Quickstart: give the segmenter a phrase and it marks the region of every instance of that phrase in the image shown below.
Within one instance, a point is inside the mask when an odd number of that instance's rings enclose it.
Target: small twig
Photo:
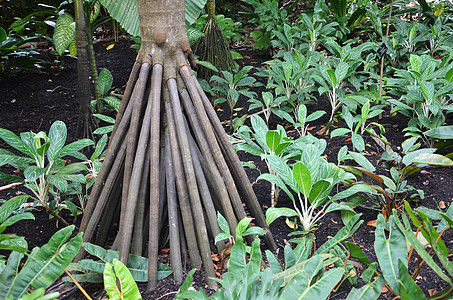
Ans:
[[[172,291],[174,292],[170,292],[163,295],[155,299],[157,300],[161,299],[166,296],[173,295],[171,294],[176,294],[179,292],[177,291]]]
[[[88,294],[77,281],[69,272],[68,270],[67,272],[67,269],[64,270],[65,272],[70,278],[79,289],[82,293],[87,299],[92,300],[92,299]]]
[[[0,187],[0,191],[2,191],[18,186],[24,184],[24,182],[16,182],[18,183],[13,183]]]

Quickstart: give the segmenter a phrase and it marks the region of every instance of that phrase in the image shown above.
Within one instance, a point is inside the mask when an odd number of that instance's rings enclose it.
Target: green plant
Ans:
[[[43,296],[44,290],[51,284],[58,279],[75,256],[79,250],[82,243],[82,232],[68,241],[75,227],[71,225],[60,230],[52,236],[48,243],[41,247],[35,247],[29,255],[25,263],[22,268],[20,263],[24,256],[22,249],[13,249],[7,261],[0,259],[0,277],[2,281],[0,285],[0,299],[53,299],[59,296],[58,292]],[[10,225],[13,217],[8,220],[1,225]],[[26,249],[27,245],[24,239],[21,247]],[[34,292],[29,294],[33,288]]]
[[[234,244],[236,239],[239,237],[242,238],[245,236],[252,235],[254,236],[259,235],[265,235],[265,230],[257,226],[253,226],[249,227],[251,222],[254,218],[245,218],[241,220],[238,224],[236,228],[235,239],[230,232],[230,229],[227,221],[218,211],[217,218],[220,229],[222,232],[217,235],[215,239],[215,245],[219,241],[228,239],[231,244]]]
[[[392,111],[400,113],[411,118],[407,128],[405,130],[409,136],[418,136],[423,138],[425,143],[432,148],[432,141],[421,133],[425,130],[429,130],[444,125],[447,114],[453,111],[453,107],[450,94],[453,89],[453,61],[445,60],[441,63],[427,55],[420,56],[412,54],[410,57],[410,62],[407,70],[397,70],[395,74],[396,79],[389,79],[388,83],[392,89],[391,93],[400,97],[399,100],[395,99],[388,100],[395,105]]]
[[[24,178],[17,176],[11,176],[0,173],[0,178],[5,181],[10,182],[24,182],[26,187],[30,190],[32,199],[41,205],[45,210],[65,224],[68,224],[54,210],[62,204],[66,204],[71,205],[66,200],[61,202],[60,195],[65,193],[68,189],[68,185],[72,182],[85,183],[85,176],[79,172],[88,170],[84,163],[67,163],[64,159],[67,155],[80,159],[86,160],[86,156],[78,151],[93,144],[93,141],[87,139],[79,140],[65,146],[67,131],[66,125],[62,121],[57,121],[52,124],[48,135],[42,131],[36,134],[31,132],[21,133],[20,138],[11,131],[4,129],[0,129],[0,137],[9,145],[26,156],[18,156],[7,150],[0,149],[0,166],[9,164],[23,172]]]
[[[67,267],[68,271],[78,273],[72,274],[75,279],[80,282],[86,282],[97,283],[102,282],[105,278],[103,275],[108,264],[114,264],[114,260],[119,258],[119,251],[107,250],[99,246],[89,243],[83,243],[83,248],[90,254],[100,259],[101,260],[83,259],[76,263],[72,263]],[[129,257],[127,267],[131,273],[134,281],[141,282],[148,282],[148,258],[137,256],[131,254]],[[172,274],[172,269],[163,264],[159,263],[158,268],[158,279],[164,278]],[[62,279],[68,282],[72,280],[66,277]]]
[[[216,22],[228,42],[235,41],[239,41],[243,38],[242,34],[246,32],[242,27],[240,22],[235,22],[230,18],[226,17],[221,14],[216,14],[215,17]],[[208,19],[208,15],[205,14],[198,17],[198,18],[192,26],[199,32],[201,32]]]
[[[360,166],[343,166],[344,169],[364,179],[367,176],[377,182],[375,185],[365,181],[357,181],[348,189],[335,195],[334,198],[347,196],[350,206],[354,208],[371,200],[372,205],[371,208],[376,209],[382,212],[386,218],[391,214],[392,210],[400,208],[400,205],[409,192],[410,198],[418,197],[423,198],[424,194],[422,190],[418,190],[407,184],[407,177],[417,171],[424,165],[432,165],[453,166],[453,161],[446,157],[435,153],[436,149],[430,148],[419,149],[421,143],[416,143],[418,138],[414,137],[403,142],[401,146],[402,150],[401,154],[393,151],[391,147],[380,142],[385,151],[382,156],[381,161],[384,161],[384,166],[389,169],[390,177],[383,175],[375,174],[376,169],[362,154],[349,151],[349,156],[345,155],[347,148],[340,149],[339,157],[339,161],[346,159],[352,159]],[[363,192],[364,196],[357,195],[358,192]],[[353,193],[354,197],[350,197]]]
[[[277,97],[274,102],[280,103],[280,109],[273,109],[274,114],[280,117],[285,118],[282,114],[290,110],[281,108],[285,104],[289,104],[291,110],[295,110],[300,103],[306,103],[315,98],[313,97],[312,92],[316,90],[311,79],[311,75],[313,70],[311,67],[318,59],[316,55],[310,54],[304,56],[298,51],[294,49],[294,53],[285,53],[283,56],[283,60],[277,59],[265,62],[268,66],[259,70],[255,75],[264,77],[268,79],[268,82],[266,86],[269,89],[274,89]]]
[[[215,75],[211,76],[211,82],[215,81],[218,84],[211,89],[217,91],[225,97],[216,98],[214,104],[219,104],[225,102],[227,102],[230,108],[231,118],[232,120],[235,109],[235,107],[240,95],[250,98],[256,97],[256,93],[248,89],[253,85],[256,87],[261,85],[256,79],[252,77],[247,74],[253,67],[251,66],[247,66],[240,69],[233,73],[227,71],[221,71],[222,77]]]
[[[113,261],[113,266],[108,262],[106,263],[104,273],[104,283],[105,289],[110,299],[135,300],[142,299],[141,295],[137,286],[130,272],[126,266],[117,259],[115,258]],[[120,287],[116,284],[118,280]]]
[[[273,154],[280,157],[286,161],[294,156],[297,149],[290,147],[292,141],[287,137],[285,129],[279,125],[277,126],[277,130],[269,130],[266,124],[262,118],[254,114],[251,118],[252,129],[245,125],[240,127],[237,133],[240,138],[245,142],[241,143],[237,143],[234,150],[238,151],[242,150],[256,156],[260,156],[266,163],[269,173],[273,175],[277,175],[275,172],[268,159],[268,155]],[[272,182],[271,185],[271,206],[273,207],[278,200],[280,189],[278,185]],[[309,142],[313,142],[313,138],[311,141],[308,137],[305,140]]]
[[[366,129],[366,121],[373,118],[377,116],[383,112],[382,105],[378,106],[377,105],[370,108],[370,102],[367,100],[361,108],[361,114],[357,114],[354,118],[352,115],[348,107],[343,105],[342,110],[342,117],[348,127],[349,128],[338,128],[334,129],[331,133],[331,138],[333,137],[340,136],[351,133],[351,139],[353,146],[356,150],[360,152],[364,151],[365,147],[365,143],[362,136]],[[379,125],[374,122],[370,124]]]
[[[31,56],[39,53],[34,50],[33,46],[31,46],[26,48],[20,47],[26,44],[37,39],[37,36],[27,37],[16,36],[13,31],[6,32],[1,26],[0,29],[0,76],[5,77],[14,75],[20,72],[36,72],[40,70],[44,61],[35,57]]]
[[[310,232],[319,220],[329,212],[339,210],[351,210],[347,207],[333,202],[329,195],[333,188],[336,184],[351,178],[350,174],[342,170],[332,163],[329,163],[321,156],[325,148],[315,146],[314,144],[305,144],[299,143],[300,150],[300,158],[291,166],[283,158],[271,153],[266,157],[270,165],[277,175],[271,174],[264,174],[260,175],[259,179],[265,179],[275,184],[283,190],[288,196],[292,200],[294,209],[286,208],[274,208],[274,210],[282,210],[285,215],[290,216],[298,216],[302,226],[302,234],[306,234]],[[298,202],[296,202],[293,192],[297,195]],[[274,142],[278,146],[278,140]]]
[[[249,23],[256,24],[257,26],[256,30],[251,33],[250,36],[255,39],[252,47],[259,49],[267,49],[271,46],[271,42],[274,31],[283,32],[279,29],[287,22],[288,13],[292,11],[293,5],[288,6],[284,9],[280,9],[278,0],[242,0],[253,7],[253,11],[249,10],[245,13],[250,17]],[[293,3],[297,4],[298,0]]]
[[[102,100],[107,105],[102,109],[106,113],[113,110],[116,113],[118,113],[121,104],[121,100],[115,96],[111,95],[108,95],[113,83],[113,77],[111,73],[108,69],[104,68],[99,74],[98,83],[99,91],[102,96]],[[98,128],[92,133],[102,135],[112,132],[114,126],[115,120],[114,118],[105,114],[97,113],[92,115],[100,120],[111,125],[109,125]],[[93,109],[97,102],[97,100],[92,101]]]
[[[189,291],[195,269],[188,274],[175,299],[290,299],[294,298],[301,299],[326,299],[345,274],[344,261],[338,267],[336,263],[341,261],[337,252],[332,252],[332,250],[353,234],[363,221],[357,222],[361,215],[357,215],[331,239],[324,244],[317,250],[313,250],[313,242],[311,238],[303,237],[294,241],[296,245],[294,249],[286,245],[284,251],[285,255],[284,270],[272,252],[266,249],[266,255],[270,266],[262,270],[261,265],[262,257],[258,238],[253,241],[249,253],[241,236],[237,236],[236,242],[233,246],[228,264],[228,271],[222,275],[222,279],[215,279],[223,286],[209,298],[205,295],[203,290],[197,291]]]

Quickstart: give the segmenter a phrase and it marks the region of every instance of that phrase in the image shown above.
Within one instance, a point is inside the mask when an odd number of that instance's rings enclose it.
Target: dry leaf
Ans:
[[[385,286],[384,286],[381,291],[381,293],[387,293],[388,292],[388,288]]]
[[[437,290],[433,289],[428,289],[428,294],[430,297],[435,295],[436,293],[437,295]]]
[[[112,49],[115,45],[116,44],[110,44],[110,45],[106,47],[106,49],[107,51]]]
[[[316,134],[321,135],[323,135],[326,129],[326,128],[324,125],[322,126],[321,127],[316,133]]]
[[[368,222],[367,225],[369,226],[376,227],[376,221],[378,220],[372,220]]]
[[[317,127],[315,126],[311,126],[313,127],[308,127],[307,130],[313,130]]]
[[[166,254],[170,252],[170,249],[168,248],[164,249],[162,249],[160,250],[160,254]]]
[[[346,142],[351,142],[351,138],[349,138],[344,141]]]
[[[446,207],[445,202],[444,201],[440,201],[439,203],[439,207],[442,209],[445,209]]]
[[[420,172],[421,174],[430,175],[431,173],[429,171],[425,170],[421,170]]]

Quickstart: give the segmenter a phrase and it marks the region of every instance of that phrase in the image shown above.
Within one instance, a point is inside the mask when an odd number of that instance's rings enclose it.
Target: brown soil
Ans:
[[[75,60],[64,57],[64,69],[48,68],[43,74],[20,75],[3,81],[0,85],[0,128],[6,128],[18,134],[25,131],[48,131],[51,124],[56,120],[62,120],[67,124],[69,140],[74,140],[78,114],[77,74]],[[453,197],[453,180],[451,169],[439,167],[429,167],[424,174],[418,172],[410,176],[409,183],[415,187],[424,190],[426,197],[419,202],[412,202],[413,206],[421,205],[433,208],[442,200],[446,206],[445,211],[449,206]],[[118,42],[104,42],[96,44],[97,62],[99,69],[108,68],[113,74],[115,88],[124,88],[136,55],[135,50],[130,49],[130,42],[122,40]],[[8,228],[9,233],[25,236],[30,248],[45,244],[51,235],[58,230],[55,220],[50,220],[44,212],[34,210],[36,221],[22,221]],[[379,212],[367,209],[358,209],[362,216],[363,223],[353,237],[355,242],[360,245],[371,261],[376,261],[373,245],[375,228],[366,224],[376,219]],[[377,121],[387,129],[386,136],[396,150],[404,139],[402,131],[407,125],[407,119],[400,116],[393,117],[385,113],[383,119]],[[314,233],[317,246],[321,245],[343,226],[339,213],[332,213],[323,219]],[[153,291],[145,293],[146,285],[139,285],[145,299],[172,299],[178,288],[171,277],[158,282],[158,287]],[[316,133],[327,120],[324,118],[312,124],[311,133],[327,140],[327,158],[335,163],[338,150],[347,143],[345,136],[330,139],[326,136],[320,136]],[[417,282],[426,295],[430,289],[440,291],[446,287],[446,283],[441,280],[425,265]],[[279,259],[283,259],[283,248],[289,239],[287,235],[292,232],[281,217],[270,226],[279,248],[276,252]],[[262,62],[271,58],[249,48],[235,49],[245,55],[240,64],[259,67]],[[270,184],[264,181],[260,181],[254,184],[254,189],[263,209],[270,206]],[[371,138],[366,139],[368,158],[376,163],[382,153]],[[244,161],[254,161],[258,168],[265,171],[265,164],[260,159],[245,153],[240,153],[240,159]],[[26,191],[21,187],[0,191],[0,198],[7,199]],[[324,97],[320,97],[317,104],[309,107],[310,111],[319,109],[330,112],[329,102]],[[351,288],[345,283],[329,299],[344,299]],[[226,103],[217,108],[221,120],[228,120],[230,113]],[[92,296],[100,296],[102,292],[102,285],[85,285]],[[207,286],[200,270],[194,278],[194,287],[198,288]],[[288,198],[282,193],[277,206],[291,206]],[[250,181],[254,182],[259,175],[258,171],[246,169]],[[448,248],[453,249],[451,234],[443,236]],[[248,104],[242,98],[236,107],[244,107],[243,112],[247,111]],[[66,299],[82,299],[81,295],[66,293]],[[10,173],[15,170],[3,166],[0,171]],[[0,139],[0,148],[7,148],[6,144]],[[105,49],[111,44],[116,45],[110,50]],[[0,187],[5,184],[0,181]],[[448,123],[453,124],[451,118]],[[278,120],[272,120],[275,124]],[[359,274],[363,271],[358,269]]]

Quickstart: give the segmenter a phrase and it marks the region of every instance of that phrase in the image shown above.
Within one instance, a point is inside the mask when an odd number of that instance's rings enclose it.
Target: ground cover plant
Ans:
[[[123,292],[133,298],[156,299],[174,298],[217,299],[243,297],[291,298],[370,299],[400,297],[404,299],[448,299],[452,293],[452,269],[450,260],[452,232],[451,145],[453,60],[451,48],[451,8],[445,3],[415,3],[418,10],[399,1],[392,8],[387,46],[382,47],[390,5],[367,0],[353,6],[349,1],[316,1],[311,7],[296,1],[283,2],[263,0],[232,4],[238,12],[244,11],[241,24],[252,33],[241,41],[235,40],[233,50],[241,53],[243,59],[237,61],[241,74],[230,71],[217,74],[213,81],[232,86],[243,79],[240,87],[246,93],[224,92],[227,102],[217,101],[214,108],[237,151],[237,155],[243,163],[259,203],[259,209],[266,218],[264,223],[238,216],[236,230],[228,216],[223,221],[215,216],[226,211],[214,202],[214,217],[207,212],[211,238],[207,262],[213,262],[214,275],[201,271],[191,272],[188,265],[181,274],[188,277],[179,292],[180,283],[168,269],[173,266],[175,250],[164,231],[169,220],[163,219],[159,236],[159,269],[157,287],[151,291],[146,291],[147,259],[136,256],[123,265],[114,258],[122,258],[114,237],[118,230],[118,212],[112,211],[112,222],[102,226],[93,243],[106,245],[107,249],[86,243],[82,246],[92,256],[67,267],[92,295],[101,295],[103,288],[90,282],[103,282],[109,297],[114,298]],[[67,68],[58,76],[48,73],[28,76],[26,82],[17,82],[16,78],[6,79],[0,90],[2,96],[0,126],[3,136],[15,137],[15,141],[31,138],[39,149],[54,149],[55,128],[65,123],[72,143],[77,120],[74,61],[65,57]],[[55,231],[55,218],[49,220],[38,207],[31,211],[37,220],[32,221],[27,204],[28,192],[19,180],[10,185],[2,184],[0,198],[20,200],[21,205],[13,208],[14,217],[21,220],[6,227],[12,241],[27,240],[32,247],[45,245]],[[110,70],[104,94],[125,84],[135,54],[128,41],[99,43],[95,44],[99,66]],[[25,185],[33,183],[27,159],[19,157],[18,149],[2,140],[1,153],[8,158],[0,168],[11,179],[25,178]],[[99,172],[107,136],[102,136],[95,153],[86,156],[76,155],[83,166],[76,178],[93,181]],[[96,116],[101,120],[101,134],[118,128],[104,126],[122,118],[118,102],[105,100],[115,109]],[[54,191],[51,195],[62,202],[70,200],[60,191],[64,184],[53,181]],[[272,232],[277,251],[259,242],[269,237],[264,232]],[[84,296],[60,290],[56,284],[49,292],[60,291],[63,297],[79,299]],[[81,222],[63,209],[59,214],[67,223]],[[217,291],[206,288],[207,275],[220,285]],[[48,168],[44,179],[58,177],[59,169]],[[19,248],[1,255],[14,258],[27,247]],[[379,82],[381,56],[384,60],[382,90]],[[75,164],[62,155],[58,164]],[[202,159],[195,164],[205,173],[206,165]],[[213,190],[212,183],[207,180],[206,189]],[[40,234],[29,235],[30,227]],[[221,232],[226,233],[214,241],[214,236]],[[53,155],[49,155],[43,161],[50,162]],[[244,217],[251,212],[247,204]],[[224,11],[227,18],[238,19]],[[188,117],[191,107],[184,107]],[[192,133],[202,132],[194,127]],[[6,202],[0,209],[9,207]],[[133,281],[139,282],[137,290]]]

